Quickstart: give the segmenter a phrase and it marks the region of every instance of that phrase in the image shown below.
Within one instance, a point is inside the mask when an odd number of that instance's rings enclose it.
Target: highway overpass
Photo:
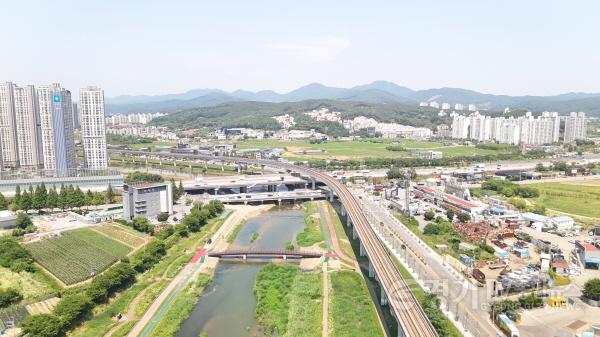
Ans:
[[[434,328],[395,265],[393,260],[364,215],[358,202],[346,187],[330,176],[318,170],[310,168],[277,161],[234,157],[219,157],[188,154],[166,153],[150,153],[139,151],[130,151],[120,150],[120,152],[130,156],[142,157],[146,156],[167,159],[202,160],[273,167],[301,174],[322,182],[326,184],[340,200],[347,214],[348,223],[353,226],[361,245],[363,251],[369,260],[369,273],[376,277],[382,288],[382,303],[389,305],[391,312],[398,322],[398,336],[419,337],[439,336]]]

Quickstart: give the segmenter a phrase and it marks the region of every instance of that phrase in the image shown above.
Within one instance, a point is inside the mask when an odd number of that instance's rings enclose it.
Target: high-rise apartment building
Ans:
[[[453,138],[464,139],[470,139],[482,142],[493,140],[497,142],[511,144],[540,145],[553,143],[559,141],[560,122],[560,118],[556,112],[545,112],[536,118],[529,112],[524,116],[516,118],[507,118],[501,117],[493,118],[481,115],[477,111],[468,116],[453,115],[452,132]]]
[[[54,170],[59,174],[67,174],[69,169],[76,168],[76,155],[74,142],[73,123],[72,118],[73,114],[72,110],[73,108],[70,91],[63,88],[58,84],[54,84],[50,86],[43,86],[38,88],[38,96],[41,126],[42,149],[44,161],[44,168],[50,170]]]
[[[81,128],[80,121],[79,108],[77,103],[73,103],[73,114],[72,118],[73,122],[73,128],[76,129],[76,130]]]
[[[80,88],[80,100],[79,100],[81,131],[84,156],[84,167],[94,169],[104,169],[108,167],[108,160],[106,142],[105,120],[104,113],[104,93],[102,89],[95,87]]]
[[[587,120],[586,116],[584,112],[571,112],[570,115],[565,118],[564,141],[566,143],[570,143],[578,139],[585,139],[587,136]]]
[[[18,151],[16,131],[17,131],[16,124],[14,98],[14,84],[10,82],[7,82],[0,84],[0,153],[2,168],[18,167]]]
[[[24,87],[19,87],[15,86],[13,91],[15,112],[17,147],[18,151],[19,167],[25,168],[37,169],[43,167],[43,159],[41,143],[40,123],[40,119],[37,98],[37,94],[34,86],[30,85]]]

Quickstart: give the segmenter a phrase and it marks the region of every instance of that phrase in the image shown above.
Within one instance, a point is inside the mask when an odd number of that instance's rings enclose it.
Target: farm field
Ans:
[[[404,139],[385,139],[377,142],[365,141],[331,141],[318,144],[312,144],[308,141],[287,141],[265,140],[246,140],[235,143],[239,149],[264,148],[285,148],[283,156],[289,159],[297,160],[318,159],[330,159],[335,158],[340,160],[349,159],[358,159],[371,157],[386,158],[411,157],[411,153],[407,151],[392,151],[385,149],[392,144],[401,146],[407,149],[430,150],[441,151],[445,156],[480,155],[503,153],[507,151],[508,147],[495,150],[464,146],[443,146],[443,144],[436,142],[420,141]]]
[[[45,277],[49,277],[39,270],[33,273],[25,272],[16,273],[8,269],[9,268],[0,267],[0,288],[4,289],[9,288],[17,289],[23,296],[25,301],[46,296],[56,290],[43,279]]]
[[[129,253],[132,249],[128,246],[90,229],[80,229],[71,231],[64,232],[60,237],[27,244],[25,248],[30,251],[36,262],[57,278],[67,285],[71,285],[85,280],[101,272],[115,262]]]
[[[581,216],[589,218],[600,218],[600,188],[597,186],[585,186],[591,183],[589,182],[583,185],[576,182],[568,183],[546,183],[532,184],[527,186],[533,187],[539,190],[540,196],[535,199],[536,204],[544,205],[547,209],[565,213],[575,216]]]
[[[111,238],[121,242],[133,248],[137,248],[143,245],[145,242],[144,236],[142,234],[134,233],[131,231],[116,224],[107,223],[98,226],[92,227],[92,229],[110,237]]]

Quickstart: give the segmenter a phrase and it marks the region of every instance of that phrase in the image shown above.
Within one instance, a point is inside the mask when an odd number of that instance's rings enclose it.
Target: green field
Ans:
[[[293,284],[292,289],[289,295],[289,302],[288,323],[287,330],[283,337],[320,337],[322,333],[322,327],[323,309],[322,296],[323,292],[322,285],[322,273],[299,273],[295,278]]]
[[[600,188],[593,183],[580,183],[575,182],[571,183],[544,183],[527,185],[538,189],[540,193],[539,197],[535,199],[536,204],[541,204],[551,211],[554,210],[560,212],[566,213],[573,216],[580,216],[590,218],[596,218],[600,219]],[[586,186],[588,184],[593,186]]]
[[[132,144],[129,145],[129,146],[131,150],[139,150],[143,148],[146,148],[160,146],[176,146],[177,144],[173,142],[161,141],[154,141],[150,143]]]
[[[297,234],[296,240],[299,247],[309,247],[315,244],[323,241],[323,232],[321,228],[321,223],[318,216],[317,207],[314,201],[309,202],[305,202],[303,205],[305,209],[305,227],[303,231]],[[317,214],[317,217],[313,216]]]
[[[17,289],[23,296],[25,301],[29,302],[30,300],[41,299],[53,293],[57,290],[56,286],[53,287],[44,277],[50,278],[39,269],[32,273],[24,271],[22,272],[16,273],[7,268],[0,267],[0,289],[5,289],[10,288]]]
[[[481,149],[470,146],[444,146],[442,143],[401,139],[380,139],[377,141],[330,141],[318,144],[312,144],[308,141],[288,141],[266,140],[250,140],[240,141],[235,144],[240,149],[269,148],[284,148],[284,158],[301,160],[318,159],[340,159],[384,158],[412,157],[411,153],[407,151],[391,151],[385,148],[392,144],[401,146],[407,149],[430,150],[440,151],[446,156],[481,155],[503,153],[509,151],[510,147],[501,147],[497,150]]]
[[[330,336],[335,337],[352,337],[356,336],[367,337],[383,337],[384,333],[379,322],[378,316],[364,280],[360,274],[352,271],[339,271],[330,274],[331,287],[330,310],[331,332]]]
[[[59,237],[36,242],[25,245],[26,250],[30,251],[36,262],[57,278],[67,285],[69,285],[83,281],[103,271],[112,264],[131,251],[131,247],[90,229],[81,229],[65,232]]]

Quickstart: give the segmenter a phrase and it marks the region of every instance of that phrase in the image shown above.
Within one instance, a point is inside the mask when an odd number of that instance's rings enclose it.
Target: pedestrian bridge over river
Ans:
[[[212,252],[208,254],[209,257],[228,258],[240,258],[244,259],[251,258],[279,258],[284,259],[319,258],[323,256],[323,252],[300,250],[255,250],[241,249],[239,250],[226,250],[218,252]]]

